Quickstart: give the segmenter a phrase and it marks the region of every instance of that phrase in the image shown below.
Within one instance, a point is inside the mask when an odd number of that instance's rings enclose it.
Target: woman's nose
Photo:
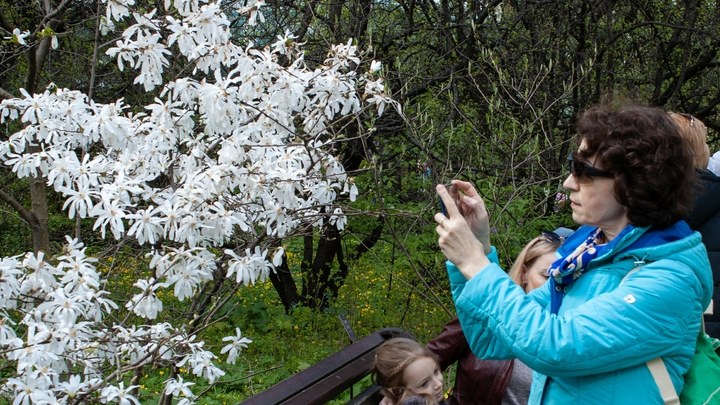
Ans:
[[[567,190],[575,191],[579,188],[577,188],[578,183],[577,180],[573,174],[569,174],[568,176],[563,183],[563,187]]]

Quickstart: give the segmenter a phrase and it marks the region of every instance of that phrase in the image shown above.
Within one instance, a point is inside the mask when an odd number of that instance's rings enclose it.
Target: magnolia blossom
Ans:
[[[133,310],[134,313],[149,319],[155,319],[158,313],[162,311],[163,307],[162,301],[157,296],[155,292],[158,288],[163,287],[164,283],[158,283],[156,284],[154,279],[150,278],[149,280],[138,280],[134,285],[142,290],[142,292],[133,296],[132,300],[127,303],[126,307]]]
[[[19,28],[14,28],[12,34],[14,35],[11,37],[4,37],[5,39],[18,41],[17,42],[21,45],[27,45],[25,38],[29,36],[31,32],[27,31],[22,32]]]
[[[177,397],[182,396],[189,398],[194,398],[193,392],[189,387],[196,384],[192,382],[184,382],[182,377],[178,375],[177,379],[169,379],[166,383],[165,393],[171,394]]]
[[[253,341],[242,336],[240,328],[236,328],[236,336],[229,336],[222,339],[224,341],[228,341],[232,342],[221,349],[221,354],[228,353],[228,357],[227,362],[231,364],[235,364],[238,355],[242,349],[247,347],[247,345]]]
[[[116,402],[120,405],[141,405],[137,398],[129,394],[132,389],[139,386],[130,386],[126,388],[124,386],[124,382],[120,382],[118,386],[113,386],[111,385],[103,388],[101,395],[104,403],[111,402]]]
[[[14,405],[95,402],[138,405],[131,376],[144,367],[186,367],[212,385],[224,376],[213,351],[206,348],[200,334],[218,311],[199,311],[194,319],[177,318],[162,312],[171,304],[165,298],[190,306],[207,300],[196,297],[203,290],[214,305],[224,302],[208,293],[215,282],[231,295],[237,286],[263,281],[283,260],[284,251],[277,241],[311,227],[330,223],[342,230],[348,221],[335,199],[346,193],[353,202],[359,191],[338,160],[330,128],[344,116],[359,114],[366,104],[381,113],[388,106],[401,110],[385,91],[378,62],[370,62],[368,73],[360,75],[355,69],[364,62],[352,41],[332,46],[325,61],[307,68],[302,48],[288,31],[267,47],[255,48],[252,43],[238,43],[230,25],[240,13],[248,25],[263,23],[263,0],[252,0],[228,9],[227,4],[204,0],[165,0],[162,11],[137,8],[134,0],[102,0],[99,21],[102,35],[118,35],[105,54],[115,59],[119,70],[131,69],[134,82],[153,95],[148,106],[127,106],[122,99],[104,103],[88,99],[84,92],[52,86],[35,95],[21,89],[22,97],[0,101],[0,123],[15,121],[6,128],[21,128],[0,140],[0,162],[19,178],[40,177],[63,198],[62,207],[70,217],[94,218],[93,232],[145,249],[149,262],[143,277],[134,281],[132,297],[118,297],[105,289],[117,269],[104,257],[108,270],[96,268],[97,258],[88,257],[83,242],[69,237],[61,255],[49,259],[41,252],[0,259],[0,362],[14,369],[13,376],[0,381],[0,389],[12,396]],[[196,398],[191,384],[178,377],[163,382],[165,395],[184,396],[176,405],[191,405]],[[237,328],[220,352],[231,364],[251,341]],[[31,46],[29,32],[14,30],[10,46]],[[186,67],[187,77],[166,72],[171,57]],[[117,316],[120,300],[128,311]],[[116,27],[126,27],[122,33],[113,33]]]

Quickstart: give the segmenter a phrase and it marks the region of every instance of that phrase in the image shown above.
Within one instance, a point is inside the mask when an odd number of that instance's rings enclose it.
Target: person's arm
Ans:
[[[470,350],[462,330],[459,319],[455,318],[446,324],[440,334],[425,345],[435,356],[442,370],[444,370],[462,357],[466,352]]]
[[[677,262],[662,260],[647,265],[631,276],[619,287],[596,297],[560,316],[554,315],[514,284],[499,267],[491,264],[466,283],[456,301],[456,307],[466,337],[474,354],[482,358],[506,358],[512,354],[534,370],[550,376],[581,376],[612,371],[643,363],[678,350],[689,329],[699,329],[700,317],[696,315],[702,312],[702,290],[696,277],[690,268]],[[669,369],[679,365],[668,364]]]
[[[479,352],[475,350],[482,345],[493,345],[493,351],[486,350],[482,353],[486,355],[491,355],[493,359],[509,359],[515,357],[513,352],[499,341],[493,339],[492,331],[470,317],[462,316],[456,303],[459,319],[465,333],[472,334],[465,337],[467,341],[471,340],[471,335],[475,342],[468,342],[472,352],[478,357],[487,358],[478,354]],[[451,262],[447,260],[446,265],[448,273],[454,302],[457,302],[462,297],[468,281],[456,266]],[[494,266],[500,268],[495,262],[486,267]],[[506,278],[514,285],[511,279],[506,274]]]

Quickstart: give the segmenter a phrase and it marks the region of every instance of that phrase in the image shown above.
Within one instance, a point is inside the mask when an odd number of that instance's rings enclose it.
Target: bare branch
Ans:
[[[27,223],[35,226],[39,225],[37,219],[34,214],[26,209],[17,201],[5,192],[0,189],[0,200],[5,202],[17,211],[17,212]]]
[[[0,27],[9,33],[13,33],[12,32],[15,28],[13,25],[7,22],[2,14],[0,14]]]
[[[1,87],[0,88],[0,100],[15,98],[16,97]]]

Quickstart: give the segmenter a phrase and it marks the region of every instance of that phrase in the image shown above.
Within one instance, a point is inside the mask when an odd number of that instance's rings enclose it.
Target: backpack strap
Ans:
[[[662,358],[658,357],[645,363],[646,364],[659,390],[665,405],[680,405],[679,397],[675,390],[674,386],[667,370],[667,368]],[[646,264],[644,260],[641,260],[634,263],[636,267],[629,271],[623,278],[620,283],[621,286],[627,278],[641,269]]]
[[[645,363],[651,373],[660,391],[660,393],[665,405],[680,405],[679,399],[664,362],[661,357],[658,357]]]

